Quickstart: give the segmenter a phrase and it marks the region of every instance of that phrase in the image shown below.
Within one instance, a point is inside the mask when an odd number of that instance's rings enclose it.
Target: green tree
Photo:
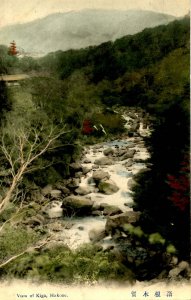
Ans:
[[[6,112],[10,111],[12,107],[11,95],[9,94],[7,89],[6,84],[4,81],[0,81],[0,121],[2,122],[3,118],[4,119]]]

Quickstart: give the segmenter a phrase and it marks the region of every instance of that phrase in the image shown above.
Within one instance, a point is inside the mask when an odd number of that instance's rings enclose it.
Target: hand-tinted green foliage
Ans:
[[[146,66],[150,66],[165,56],[171,51],[177,48],[184,46],[186,41],[188,40],[189,30],[189,20],[190,19],[186,18],[181,21],[175,21],[171,23],[167,26],[162,25],[157,27],[153,29],[146,29],[142,32],[137,34],[133,36],[128,36],[116,41],[115,46],[119,52],[124,66],[125,71],[128,70],[133,70],[137,68],[142,68]]]
[[[73,71],[85,68],[87,73],[89,75],[90,79],[97,83],[103,80],[103,79],[112,80],[122,76],[126,72],[130,72],[151,66],[167,55],[169,53],[175,49],[180,48],[185,46],[185,44],[189,45],[188,38],[189,40],[189,18],[186,18],[180,21],[175,21],[166,26],[164,24],[153,29],[146,29],[136,35],[124,37],[113,42],[107,42],[97,46],[79,50],[70,50],[65,52],[59,51],[55,53],[51,53],[40,60],[40,64],[46,69],[60,74],[61,78],[66,78],[70,76]]]
[[[143,230],[149,233],[158,232],[167,240],[171,241],[179,251],[181,256],[188,257],[189,241],[188,235],[189,231],[189,208],[182,212],[170,199],[173,191],[168,183],[168,175],[179,178],[181,171],[181,165],[189,148],[189,17],[173,22],[168,25],[145,30],[133,36],[127,36],[114,42],[108,42],[96,47],[78,50],[71,50],[66,52],[58,51],[38,60],[38,64],[33,66],[33,62],[23,61],[26,65],[26,71],[34,68],[39,64],[44,72],[49,72],[53,76],[33,78],[30,83],[30,91],[33,97],[33,101],[43,122],[50,121],[59,126],[66,122],[68,128],[72,130],[65,139],[59,139],[58,148],[44,156],[42,160],[54,163],[54,171],[52,166],[46,174],[51,177],[58,178],[67,172],[67,166],[76,154],[75,142],[80,136],[84,119],[92,120],[94,124],[101,123],[107,132],[116,133],[122,129],[120,118],[113,115],[103,113],[103,107],[115,105],[140,106],[149,111],[152,115],[155,122],[153,126],[153,134],[148,144],[151,154],[151,171],[140,175],[138,187],[134,195],[138,210],[143,211],[141,223]],[[5,58],[0,60],[0,67],[3,72],[7,71],[11,65],[11,58],[7,56],[5,49],[1,49]],[[42,186],[44,182],[44,178],[41,172],[32,175],[31,179],[37,177]],[[69,144],[67,147],[63,146],[65,142]]]
[[[118,60],[118,55],[117,51],[111,42],[106,42],[108,43],[104,43],[99,46],[90,48],[90,49],[88,53],[88,62],[92,67],[93,81],[95,82],[99,82],[104,79],[108,80],[112,80],[116,78],[120,75],[121,71],[121,66]]]
[[[61,246],[54,247],[40,252],[32,252],[18,259],[4,268],[2,272],[2,276],[6,276],[6,275],[19,278],[25,278],[42,281],[44,280],[53,282],[76,283],[95,282],[99,280],[105,280],[110,281],[114,280],[119,281],[134,282],[134,275],[130,270],[117,260],[113,254],[101,251],[98,246],[90,245],[87,244],[75,251],[70,251],[67,247]]]
[[[181,96],[183,97],[175,98],[170,107],[169,106],[163,106],[163,111],[157,114],[157,120],[150,142],[151,162],[152,164],[151,171],[141,175],[138,181],[141,188],[135,190],[134,198],[138,206],[139,210],[143,211],[142,220],[142,224],[144,224],[144,228],[150,232],[153,228],[162,233],[162,235],[172,241],[177,248],[184,257],[188,257],[189,253],[189,205],[183,210],[179,209],[175,202],[171,201],[169,197],[171,196],[173,191],[168,182],[168,174],[178,177],[181,170],[181,163],[185,161],[185,154],[187,155],[189,151],[189,112],[186,108],[188,99],[185,93]],[[189,194],[189,186],[187,192]]]
[[[26,56],[24,57],[20,59],[19,59],[18,63],[18,67],[22,73],[33,71],[40,71],[40,67],[41,69],[39,62],[31,57],[28,57]]]
[[[32,100],[37,108],[43,113],[41,114],[47,114],[49,118],[49,119],[53,120],[56,124],[62,123],[65,109],[64,97],[63,82],[55,78],[49,77],[35,77],[30,79],[27,83],[28,92],[32,94]]]
[[[99,130],[100,124],[103,126],[106,132],[106,134],[116,134],[120,133],[124,131],[124,126],[123,128],[124,123],[123,120],[120,115],[116,114],[108,113],[110,112],[107,112],[103,113],[98,113],[93,115],[92,120],[92,121],[98,129],[98,136],[99,134]],[[95,136],[96,134],[96,129],[94,132]]]
[[[28,246],[34,245],[34,244],[39,238],[39,237],[36,233],[31,230],[28,231],[25,229],[17,227],[14,228],[14,226],[7,225],[6,229],[1,232],[0,235],[0,262],[2,263],[14,255],[16,255],[27,249]]]
[[[14,73],[17,66],[18,60],[18,58],[14,56],[9,55],[8,52],[8,47],[4,46],[5,45],[0,45],[0,74],[12,74]]]
[[[13,56],[9,54],[9,48],[3,45],[0,45],[0,74],[12,74],[29,72],[34,71],[39,71],[41,67],[38,61],[31,57],[27,57],[19,58],[17,56]]]
[[[70,76],[74,71],[82,68],[87,65],[87,50],[83,49],[79,50],[69,50],[64,52],[62,51],[58,51],[54,53],[51,53],[44,57],[40,59],[39,60],[40,65],[46,70],[51,70],[51,72],[56,72],[56,74],[60,74],[60,78],[64,79]]]
[[[12,104],[10,93],[9,94],[6,86],[6,85],[4,81],[0,81],[0,121],[1,123],[5,115],[5,113],[11,110]]]

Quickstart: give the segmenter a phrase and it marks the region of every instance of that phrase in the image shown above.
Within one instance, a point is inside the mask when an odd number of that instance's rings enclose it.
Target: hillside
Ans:
[[[10,41],[15,40],[18,46],[28,52],[34,52],[32,51],[47,53],[52,51],[74,49],[78,49],[92,45],[96,45],[110,40],[114,41],[116,39],[128,34],[134,34],[148,27],[154,27],[161,24],[166,24],[175,19],[175,17],[169,15],[157,13],[150,11],[138,11],[134,10],[130,11],[106,10],[85,10],[77,12],[73,11],[68,13],[56,13],[29,23],[16,25],[5,27],[0,30],[0,44],[9,45]]]
[[[51,53],[39,60],[40,65],[44,68],[49,71],[58,73],[62,79],[66,78],[71,75],[73,71],[83,69],[88,76],[95,82],[98,82],[104,79],[109,80],[117,79],[127,72],[131,72],[143,68],[151,66],[158,62],[172,51],[185,45],[189,46],[189,18],[185,18],[179,21],[174,21],[167,25],[161,25],[154,28],[147,28],[140,32],[134,35],[128,35],[116,40],[115,42],[106,42],[99,45],[78,50],[59,51]]]
[[[0,46],[0,73],[15,74],[24,73],[31,77],[17,86],[7,87],[5,81],[0,81],[0,130],[2,138],[0,145],[0,179],[2,187],[0,194],[0,279],[16,278],[65,283],[102,282],[102,280],[110,282],[131,283],[135,281],[152,281],[160,283],[164,280],[182,282],[191,278],[190,259],[190,162],[189,158],[190,142],[190,81],[189,74],[190,52],[190,19],[186,17],[164,25],[146,29],[136,34],[127,36],[83,49],[53,52],[39,59],[28,57],[21,58],[9,56],[7,46]],[[79,240],[86,244],[82,247],[76,245]],[[103,227],[99,227],[104,219],[108,218]],[[75,245],[76,249],[69,247]]]

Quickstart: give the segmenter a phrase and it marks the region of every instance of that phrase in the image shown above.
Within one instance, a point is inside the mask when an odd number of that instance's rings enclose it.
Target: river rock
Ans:
[[[92,210],[95,211],[100,210],[100,204],[96,203],[96,200],[93,205]]]
[[[83,174],[83,172],[79,171],[80,172],[75,172],[74,176],[76,177],[74,178],[81,178]]]
[[[88,184],[92,186],[95,186],[96,184],[93,178],[91,177],[89,177],[87,181]]]
[[[69,194],[70,192],[71,191],[67,188],[66,187],[66,183],[62,181],[59,181],[54,184],[55,189],[59,190],[64,194]]]
[[[128,168],[132,166],[134,162],[132,158],[129,158],[131,159],[127,159],[129,160],[124,164],[126,168]]]
[[[105,156],[113,155],[114,153],[113,147],[112,149],[111,147],[106,149],[103,151],[103,152]]]
[[[133,158],[133,157],[136,152],[136,150],[132,149],[133,150],[126,151],[126,153],[119,159],[122,161],[128,159]]]
[[[87,186],[83,187],[79,186],[75,191],[75,193],[79,194],[80,195],[86,195],[92,192],[92,191],[88,186],[86,187]]]
[[[53,199],[59,199],[61,196],[62,192],[59,190],[55,189],[51,191],[50,194]]]
[[[107,216],[111,216],[116,215],[122,213],[122,211],[119,207],[111,205],[107,205],[107,207],[106,205],[103,211],[103,215]]]
[[[109,173],[107,172],[105,172],[101,170],[96,170],[98,171],[94,171],[92,177],[94,180],[94,181],[98,182],[102,180],[109,179],[110,177]]]
[[[127,183],[128,188],[131,190],[132,190],[139,184],[132,178],[130,178]]]
[[[52,189],[52,185],[49,184],[47,185],[43,188],[42,189],[41,191],[44,196],[46,196],[50,194],[53,188]]]
[[[100,168],[99,165],[95,165],[95,163],[92,167],[92,169],[93,171],[99,169]]]
[[[185,261],[181,261],[178,265],[178,266],[170,270],[169,275],[168,274],[169,278],[174,279],[179,276],[180,273],[183,272],[188,273],[190,272],[190,268],[189,263]]]
[[[123,226],[126,224],[132,223],[136,223],[139,220],[141,212],[140,214],[140,212],[128,211],[129,212],[125,212],[118,215],[108,217],[107,221],[106,222],[105,228],[108,233],[113,235],[116,230],[119,229],[123,231]]]
[[[96,159],[94,163],[97,165],[101,165],[99,166],[106,165],[112,165],[113,163],[113,162],[110,158],[106,157],[101,157],[103,158]]]
[[[107,180],[108,181],[101,181],[98,186],[99,191],[107,195],[110,195],[115,193],[118,192],[119,189],[115,183],[111,181]]]
[[[136,147],[136,143],[131,142],[131,143],[128,144],[128,148],[132,148]]]
[[[116,156],[119,157],[123,156],[127,151],[127,149],[120,149],[116,152]]]
[[[83,175],[85,175],[91,171],[92,169],[93,168],[84,167],[83,165],[82,170]]]
[[[67,197],[63,200],[62,207],[63,208],[67,211],[67,214],[71,216],[72,215],[76,215],[80,216],[85,215],[90,215],[92,211],[93,201],[90,200],[85,197],[72,195]]]
[[[68,188],[64,187],[62,189],[62,193],[65,195],[69,195],[70,194],[70,190]]]
[[[67,187],[71,189],[73,189],[78,188],[80,183],[80,179],[78,178],[74,178],[69,182],[71,183],[68,183]]]
[[[104,228],[102,229],[93,229],[89,231],[89,238],[92,243],[95,243],[100,241],[106,237],[106,232]]]
[[[91,163],[91,160],[87,158],[86,158],[82,161],[84,164],[88,164]]]
[[[139,129],[140,123],[137,121],[133,123],[130,129],[131,131],[135,132]]]
[[[95,210],[92,212],[92,216],[102,216],[102,212],[99,210]]]
[[[82,171],[82,165],[80,163],[76,162],[72,163],[69,165],[71,170],[73,170],[75,172]]]
[[[103,147],[102,146],[101,144],[96,144],[98,145],[94,145],[93,149],[97,149],[97,150]]]
[[[63,211],[62,206],[61,208],[62,202],[60,201],[51,201],[51,203],[49,203],[46,207],[44,211],[47,213],[48,217],[52,219],[57,218],[59,218],[63,216]]]

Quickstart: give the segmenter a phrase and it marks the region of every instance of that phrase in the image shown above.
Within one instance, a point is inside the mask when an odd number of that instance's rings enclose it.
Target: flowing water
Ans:
[[[103,203],[116,206],[124,212],[130,210],[132,210],[131,205],[133,203],[132,194],[127,185],[129,179],[141,169],[146,167],[144,160],[150,157],[148,153],[142,142],[141,138],[132,137],[125,139],[102,143],[102,144],[91,146],[86,152],[84,159],[88,159],[91,163],[82,164],[82,165],[91,169],[86,176],[82,177],[80,185],[82,187],[92,187],[92,192],[87,195],[95,204],[99,204]],[[67,245],[71,248],[76,248],[81,244],[90,242],[88,233],[92,229],[104,229],[106,221],[106,216],[89,216],[87,217],[81,217],[76,218],[68,219],[68,222],[71,222],[73,226],[69,229],[65,229],[62,234]],[[133,147],[130,149],[135,149],[136,151],[134,158],[135,161],[131,167],[126,168],[124,164],[127,160],[120,161],[114,160],[112,165],[103,166],[99,166],[94,169],[94,164],[95,160],[104,157],[103,151],[109,147],[114,149],[118,148],[119,149],[126,147],[131,146]],[[94,170],[102,170],[109,173],[111,182],[112,181],[118,186],[119,190],[115,193],[111,195],[106,195],[96,191],[90,180],[92,176]],[[108,242],[111,239],[108,237],[103,240],[103,244]],[[142,133],[144,129],[141,127]],[[136,162],[138,159],[139,163]]]

